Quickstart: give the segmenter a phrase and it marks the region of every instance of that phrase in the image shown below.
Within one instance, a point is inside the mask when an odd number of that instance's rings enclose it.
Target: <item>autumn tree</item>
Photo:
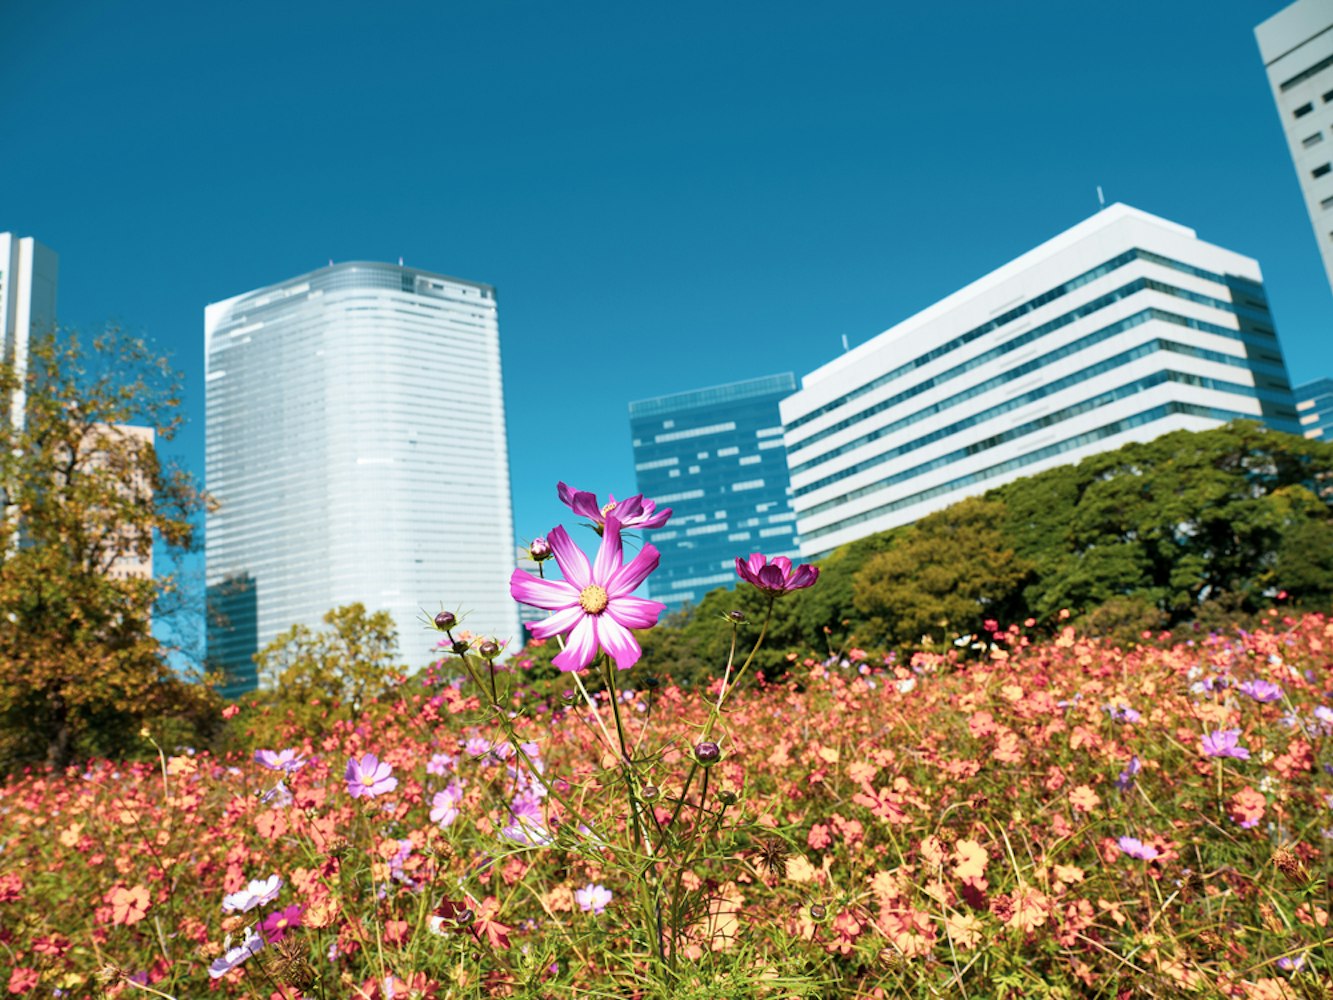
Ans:
[[[168,647],[154,633],[153,618],[180,595],[177,574],[135,572],[151,558],[155,544],[167,555],[189,552],[196,544],[196,517],[210,502],[188,473],[161,461],[155,442],[170,439],[181,424],[180,376],[143,341],[111,328],[89,339],[67,330],[33,335],[24,365],[0,364],[0,613],[0,770],[35,760],[58,766],[95,754],[121,754],[142,746],[138,733],[145,723],[158,734],[196,735],[209,724],[217,703],[208,687],[182,675]],[[151,428],[152,436],[126,428]]]

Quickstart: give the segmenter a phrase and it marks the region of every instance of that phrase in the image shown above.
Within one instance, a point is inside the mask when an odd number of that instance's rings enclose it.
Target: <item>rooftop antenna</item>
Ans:
[[[1101,185],[1097,185],[1096,189],[1099,203],[1099,211],[1105,208],[1105,199],[1102,187]]]
[[[844,352],[850,351],[847,335],[845,333],[841,335],[842,344]]]

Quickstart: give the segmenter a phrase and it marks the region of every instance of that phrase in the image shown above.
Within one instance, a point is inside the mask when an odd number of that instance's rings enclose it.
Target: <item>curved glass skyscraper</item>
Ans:
[[[464,628],[517,641],[519,625],[507,583],[513,564],[513,535],[495,291],[490,286],[387,264],[354,262],[334,265],[206,307],[207,487],[221,505],[207,520],[207,579],[210,601],[209,654],[215,665],[230,672],[232,693],[256,685],[251,654],[297,622],[317,628],[325,611],[354,601],[393,614],[403,660],[413,667],[428,663],[437,635],[426,623],[442,607],[469,612]]]

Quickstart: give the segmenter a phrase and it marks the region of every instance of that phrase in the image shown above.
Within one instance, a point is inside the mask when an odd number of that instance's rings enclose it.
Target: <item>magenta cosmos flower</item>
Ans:
[[[1206,756],[1215,757],[1228,757],[1245,760],[1250,759],[1250,750],[1239,745],[1240,729],[1217,730],[1202,736],[1201,741],[1201,749]]]
[[[359,759],[354,757],[349,759],[345,773],[345,777],[349,793],[356,799],[363,796],[372,798],[392,791],[397,787],[398,779],[392,776],[392,768],[388,763],[380,761],[375,754],[367,753]]]
[[[819,575],[819,568],[804,563],[793,570],[790,559],[780,556],[770,561],[760,553],[753,553],[747,561],[737,557],[736,568],[740,578],[773,597],[781,596],[791,591],[808,587],[815,583]]]
[[[557,487],[559,499],[575,513],[588,518],[599,532],[603,531],[607,516],[613,512],[622,529],[648,529],[661,527],[668,521],[672,513],[670,508],[658,511],[654,501],[644,499],[640,493],[621,501],[616,501],[613,495],[608,495],[608,504],[598,506],[596,495],[590,492],[575,490],[561,481]]]
[[[543,580],[519,568],[511,576],[510,592],[516,601],[554,612],[550,617],[531,626],[532,635],[540,640],[567,633],[566,648],[551,661],[562,671],[580,671],[593,662],[600,648],[613,659],[618,669],[627,670],[640,658],[641,650],[630,630],[654,626],[666,605],[630,595],[659,564],[659,553],[652,545],[645,545],[629,564],[622,564],[621,524],[615,514],[608,514],[596,562],[591,565],[582,551],[574,544],[562,526],[551,531],[547,537],[564,580]]]

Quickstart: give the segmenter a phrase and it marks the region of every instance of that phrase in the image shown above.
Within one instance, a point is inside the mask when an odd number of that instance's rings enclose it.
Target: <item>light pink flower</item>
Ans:
[[[354,798],[365,797],[373,798],[394,790],[398,783],[397,778],[392,776],[392,767],[372,753],[368,753],[359,758],[349,758],[345,774],[348,791]]]
[[[613,495],[608,495],[608,503],[602,507],[598,505],[596,495],[590,492],[575,490],[561,481],[557,488],[559,499],[575,513],[588,518],[599,532],[603,531],[607,515],[614,513],[622,529],[642,529],[659,528],[667,522],[673,511],[669,508],[658,511],[654,501],[644,499],[641,493],[617,502]]]
[[[641,656],[641,649],[630,630],[652,627],[665,609],[665,604],[630,595],[659,565],[659,552],[651,545],[645,545],[629,564],[624,565],[620,522],[614,513],[606,516],[605,529],[594,565],[572,541],[563,527],[557,527],[547,536],[564,580],[542,580],[521,569],[514,569],[509,587],[515,600],[556,613],[530,627],[533,635],[540,640],[567,633],[566,648],[552,660],[561,671],[577,671],[586,668],[597,656],[599,649],[606,652],[621,671],[631,668]]]

